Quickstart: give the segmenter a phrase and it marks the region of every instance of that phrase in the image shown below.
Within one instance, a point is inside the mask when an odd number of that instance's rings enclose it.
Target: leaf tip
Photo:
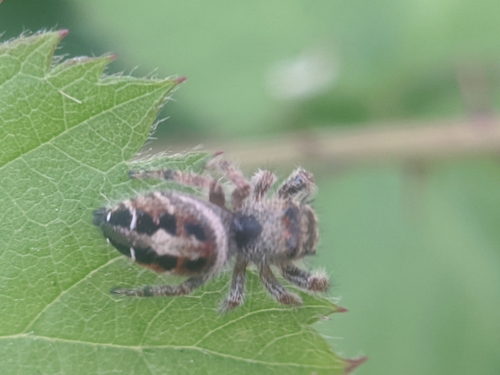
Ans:
[[[336,308],[336,312],[339,313],[346,313],[350,311],[346,308],[341,306],[337,306]]]
[[[111,62],[117,59],[118,57],[118,55],[116,54],[111,54],[107,56],[109,57],[108,58],[110,62]]]
[[[342,359],[345,365],[344,371],[344,375],[347,375],[351,373],[355,370],[361,365],[368,360],[368,357],[364,356],[361,357],[352,359]]]
[[[60,38],[61,39],[62,39],[68,35],[69,34],[69,30],[67,29],[61,29],[63,30],[59,30],[58,34]],[[1,0],[0,1],[1,3]]]
[[[180,84],[186,81],[187,79],[187,77],[183,76],[179,77],[175,79],[176,84]]]

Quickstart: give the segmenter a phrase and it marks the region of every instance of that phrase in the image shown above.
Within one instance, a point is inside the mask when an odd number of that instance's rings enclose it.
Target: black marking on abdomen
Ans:
[[[177,264],[177,257],[168,255],[158,255],[155,250],[149,247],[147,248],[142,248],[134,247],[135,253],[136,262],[146,265],[156,265],[160,267],[166,271],[169,271],[175,268]]]
[[[255,240],[261,233],[263,229],[261,225],[253,215],[247,215],[237,214],[233,222],[233,226],[235,235],[235,240],[238,248],[242,249],[252,244]]]
[[[125,208],[121,208],[111,213],[110,219],[107,223],[114,226],[126,227],[124,228],[129,228],[131,223],[132,217],[131,213],[130,213],[129,209]]]
[[[130,248],[130,246],[120,244],[110,238],[108,238],[109,241],[111,245],[115,247],[119,252],[127,256],[127,257],[131,257]]]
[[[195,260],[190,260],[183,263],[184,269],[185,267],[188,271],[195,272],[199,271],[206,265],[207,261],[206,258],[199,258]]]
[[[135,261],[144,265],[154,265],[155,270],[158,271],[158,267],[162,268],[163,271],[170,271],[176,268],[178,260],[177,257],[168,255],[158,255],[155,250],[149,247],[143,248],[135,246],[134,248],[135,256]],[[110,244],[114,246],[119,252],[130,258],[131,257],[130,246],[124,245],[117,242],[109,238],[108,239]]]
[[[136,212],[137,216],[137,222],[135,230],[139,233],[144,234],[151,235],[155,233],[158,229],[159,227],[158,225],[154,223],[153,218],[147,213],[141,210],[137,210]]]
[[[168,233],[172,235],[176,235],[177,227],[175,216],[168,213],[165,213],[160,216],[159,225],[159,227],[163,229]]]
[[[185,230],[188,235],[194,235],[198,241],[204,241],[208,238],[207,237],[204,230],[199,224],[186,222],[184,225]]]
[[[171,270],[175,268],[176,268],[178,259],[174,256],[166,255],[161,255],[163,256],[158,256],[158,259],[157,264],[167,271]]]

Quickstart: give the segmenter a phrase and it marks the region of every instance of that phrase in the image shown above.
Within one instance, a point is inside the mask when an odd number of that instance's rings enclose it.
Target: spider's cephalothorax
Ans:
[[[173,191],[154,192],[124,201],[114,207],[97,209],[94,214],[94,223],[100,227],[108,241],[122,253],[138,263],[159,272],[188,276],[187,280],[180,285],[148,286],[137,289],[114,288],[112,293],[135,296],[168,296],[188,294],[218,273],[230,258],[236,257],[230,292],[222,306],[223,310],[233,309],[243,302],[246,267],[251,262],[256,264],[261,279],[267,289],[276,300],[284,304],[301,304],[300,297],[286,290],[274,277],[271,266],[276,266],[287,280],[300,287],[311,291],[324,292],[328,287],[328,278],[322,274],[312,274],[295,267],[294,261],[315,253],[318,240],[317,219],[312,207],[306,203],[315,188],[312,174],[298,167],[281,186],[274,197],[265,196],[276,180],[275,175],[268,171],[258,171],[249,183],[239,170],[227,161],[216,156],[207,165],[208,169],[216,169],[224,173],[235,186],[231,196],[231,208],[226,207],[224,192],[220,184],[212,177],[171,170],[138,171],[129,172],[132,178],[158,178],[175,181],[182,184],[206,189],[210,192],[208,201],[192,195]]]

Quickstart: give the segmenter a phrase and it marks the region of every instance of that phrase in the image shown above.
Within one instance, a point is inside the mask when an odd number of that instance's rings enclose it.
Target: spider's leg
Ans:
[[[253,196],[256,201],[262,200],[267,192],[272,186],[276,180],[276,176],[271,172],[267,170],[260,170],[256,173],[255,173],[251,180],[251,185],[253,188]]]
[[[208,176],[168,169],[161,169],[159,170],[149,170],[129,171],[129,177],[137,179],[161,179],[169,181],[174,181],[183,185],[209,190],[209,201],[221,207],[225,207],[225,198],[223,190],[220,184],[214,179]]]
[[[292,283],[302,288],[312,291],[319,292],[326,292],[329,286],[329,281],[327,275],[321,273],[313,274],[303,270],[297,267],[292,264],[285,264],[287,265],[280,266],[283,277]]]
[[[226,176],[236,187],[232,194],[232,202],[233,210],[237,209],[241,207],[245,199],[249,196],[251,189],[250,185],[240,170],[236,168],[233,164],[226,160],[217,156],[216,156],[207,163],[207,169],[215,169],[219,170],[225,174]]]
[[[220,306],[220,310],[224,312],[231,310],[237,307],[243,303],[244,293],[244,289],[246,277],[246,269],[248,262],[242,258],[238,257],[233,271],[231,287],[230,291],[227,297]]]
[[[292,199],[297,200],[303,202],[307,200],[315,191],[316,187],[312,173],[309,172],[301,168],[296,169],[280,187],[278,193],[279,198],[286,199]]]
[[[221,185],[214,179],[212,179],[209,189],[209,201],[214,204],[220,207],[224,208],[225,206],[225,195]]]
[[[205,283],[210,277],[202,276],[204,277],[196,277],[190,278],[184,282],[179,285],[146,286],[139,288],[130,289],[128,288],[113,288],[111,291],[112,294],[116,294],[130,296],[146,297],[159,296],[177,296],[189,294],[195,289],[199,287]]]
[[[276,279],[269,265],[264,263],[258,264],[259,274],[261,280],[271,295],[279,302],[283,304],[290,305],[301,305],[302,301],[300,297],[294,293],[287,291]]]

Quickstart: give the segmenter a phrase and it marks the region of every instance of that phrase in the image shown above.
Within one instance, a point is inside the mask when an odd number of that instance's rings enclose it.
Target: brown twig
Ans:
[[[359,164],[376,163],[390,161],[430,161],[440,159],[459,158],[500,153],[500,119],[484,117],[466,121],[465,120],[445,121],[438,123],[415,123],[366,126],[362,128],[320,128],[299,132],[273,136],[260,139],[252,139],[232,141],[208,141],[203,144],[204,149],[222,149],[231,159],[239,161],[243,167],[248,168],[269,166],[274,167],[308,163],[349,166]],[[171,152],[184,151],[195,146],[185,143],[169,148]]]

